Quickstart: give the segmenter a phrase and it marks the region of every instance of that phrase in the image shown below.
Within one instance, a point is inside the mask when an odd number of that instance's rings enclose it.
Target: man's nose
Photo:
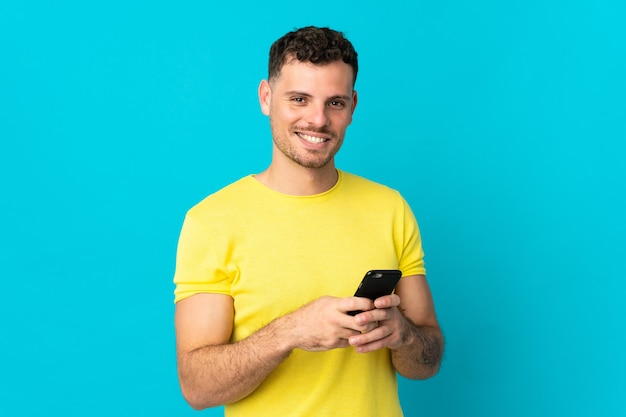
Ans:
[[[313,105],[310,105],[306,116],[306,121],[311,125],[318,127],[324,127],[328,125],[329,121],[328,112],[328,107],[324,104],[317,104]]]

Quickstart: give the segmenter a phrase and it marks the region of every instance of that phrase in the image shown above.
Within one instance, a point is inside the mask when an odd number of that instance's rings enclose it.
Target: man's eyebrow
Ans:
[[[295,96],[312,97],[312,95],[303,91],[291,90],[292,91],[288,91],[284,92],[285,96]],[[348,101],[352,100],[352,95],[337,95],[327,98],[327,100],[335,100],[339,99]]]
[[[343,100],[350,101],[354,98],[353,97],[352,95],[337,95],[329,98],[329,100],[335,100],[339,99]]]
[[[287,96],[299,96],[312,97],[312,95],[302,91],[293,90],[289,91],[286,91],[284,94]]]

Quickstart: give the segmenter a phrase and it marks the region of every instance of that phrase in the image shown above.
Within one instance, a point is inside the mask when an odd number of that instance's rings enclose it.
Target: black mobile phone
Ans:
[[[401,270],[370,270],[365,275],[355,293],[354,296],[367,298],[374,300],[382,296],[392,294],[395,288],[402,275]],[[363,311],[358,310],[347,312],[351,315],[355,315]]]

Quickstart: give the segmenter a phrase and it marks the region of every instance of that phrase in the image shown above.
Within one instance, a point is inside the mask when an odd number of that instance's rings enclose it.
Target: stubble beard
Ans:
[[[278,128],[276,130],[271,122],[272,128],[272,135],[274,144],[279,151],[292,161],[305,168],[315,169],[324,167],[331,162],[341,146],[343,140],[339,140],[338,145],[332,149],[330,153],[321,152],[310,149],[306,149],[299,152],[297,147],[292,144],[288,137],[285,137],[278,132]],[[337,137],[332,133],[322,129],[306,128],[308,129],[299,129],[291,128],[290,132],[301,130],[330,135],[333,141],[337,141]]]

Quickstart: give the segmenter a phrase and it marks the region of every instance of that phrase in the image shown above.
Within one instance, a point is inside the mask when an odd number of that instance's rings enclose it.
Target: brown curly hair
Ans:
[[[325,27],[321,28],[313,26],[307,26],[288,33],[273,43],[270,49],[269,62],[268,80],[278,77],[283,66],[289,59],[296,59],[301,62],[309,62],[315,65],[322,65],[341,60],[353,68],[353,85],[355,84],[358,70],[358,63],[357,54],[351,42],[345,38],[343,33]]]

